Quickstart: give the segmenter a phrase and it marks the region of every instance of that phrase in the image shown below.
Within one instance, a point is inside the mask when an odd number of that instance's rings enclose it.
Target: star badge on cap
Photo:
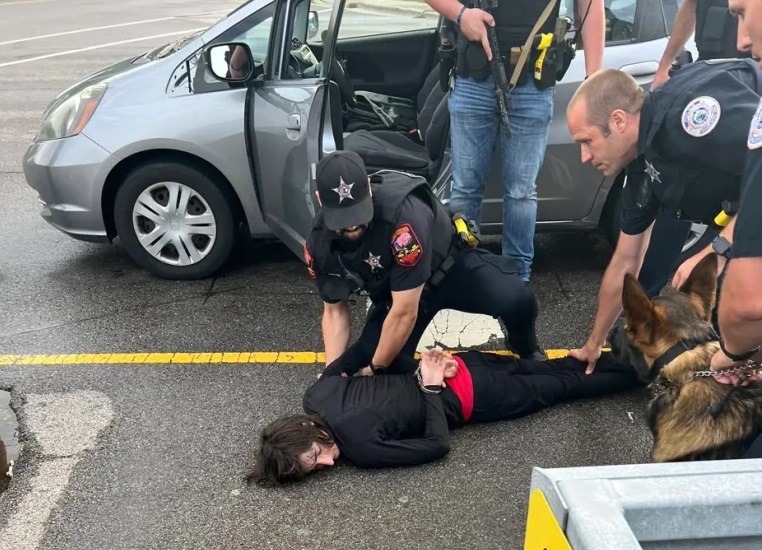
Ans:
[[[354,183],[349,184],[345,183],[342,177],[339,177],[340,183],[338,187],[333,189],[339,196],[339,203],[343,202],[344,199],[350,199],[355,200],[351,193],[351,190],[354,184]]]

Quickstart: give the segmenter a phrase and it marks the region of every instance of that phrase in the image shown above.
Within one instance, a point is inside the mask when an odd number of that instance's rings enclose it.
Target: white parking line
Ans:
[[[38,395],[29,395],[23,410],[29,428],[40,446],[44,459],[38,465],[34,476],[30,481],[18,506],[0,534],[0,547],[16,550],[36,550],[45,534],[45,527],[51,513],[57,505],[63,492],[68,484],[77,462],[83,457],[84,452],[95,448],[97,437],[110,423],[114,415],[109,398],[98,392],[81,391],[71,393]]]
[[[56,0],[16,0],[18,1],[0,2],[0,7],[17,5],[32,4],[51,2]]]
[[[114,46],[130,43],[160,38],[183,34],[188,34],[208,28],[209,27],[200,27],[191,29],[131,39],[113,42],[82,48],[53,53],[30,58],[22,59],[10,62],[0,63],[0,68],[10,66],[51,58],[104,48]]]
[[[131,26],[178,19],[183,19],[196,17],[200,17],[222,13],[227,13],[229,10],[218,10],[216,11],[194,14],[183,16],[172,16],[122,23],[81,29],[18,39],[0,42],[0,46],[56,37],[87,32]]]

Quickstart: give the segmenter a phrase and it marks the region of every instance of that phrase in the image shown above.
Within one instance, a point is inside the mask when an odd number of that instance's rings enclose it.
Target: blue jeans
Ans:
[[[497,136],[500,135],[500,149],[502,153],[503,211],[502,254],[510,257],[518,264],[523,281],[529,281],[534,253],[534,238],[537,208],[536,179],[544,159],[553,109],[554,87],[538,91],[532,78],[512,91],[508,112],[512,136],[508,139],[503,132],[498,113],[493,80],[490,75],[483,83],[460,75],[455,81],[448,103],[451,120],[452,162],[452,189],[450,203],[451,208],[464,214],[479,224],[485,185],[489,172]]]

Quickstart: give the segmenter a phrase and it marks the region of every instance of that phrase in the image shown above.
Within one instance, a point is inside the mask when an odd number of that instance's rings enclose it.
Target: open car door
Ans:
[[[247,100],[248,145],[259,203],[266,222],[272,233],[301,258],[304,243],[319,205],[315,197],[315,181],[316,165],[325,152],[330,152],[336,148],[332,140],[331,117],[327,115],[329,81],[328,75],[335,50],[336,37],[346,0],[336,0],[333,5],[327,30],[323,36],[325,47],[318,76],[310,78],[290,77],[288,69],[294,47],[306,42],[308,27],[314,32],[312,17],[308,15],[309,1],[279,0],[269,46],[270,61],[261,81],[255,83]]]

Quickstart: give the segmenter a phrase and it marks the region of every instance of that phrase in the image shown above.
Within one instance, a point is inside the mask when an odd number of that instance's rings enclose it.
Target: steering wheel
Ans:
[[[318,62],[308,66],[304,66],[307,59],[296,53],[303,48],[309,50],[309,46],[294,38],[292,42],[291,58],[289,61],[289,70],[293,71],[292,78],[314,78],[320,75],[322,67],[322,63]],[[334,57],[328,75],[329,79],[337,83],[340,93],[342,103],[351,106],[355,105],[355,95],[353,85],[344,65],[337,57]],[[312,57],[316,59],[310,50],[308,57]]]

